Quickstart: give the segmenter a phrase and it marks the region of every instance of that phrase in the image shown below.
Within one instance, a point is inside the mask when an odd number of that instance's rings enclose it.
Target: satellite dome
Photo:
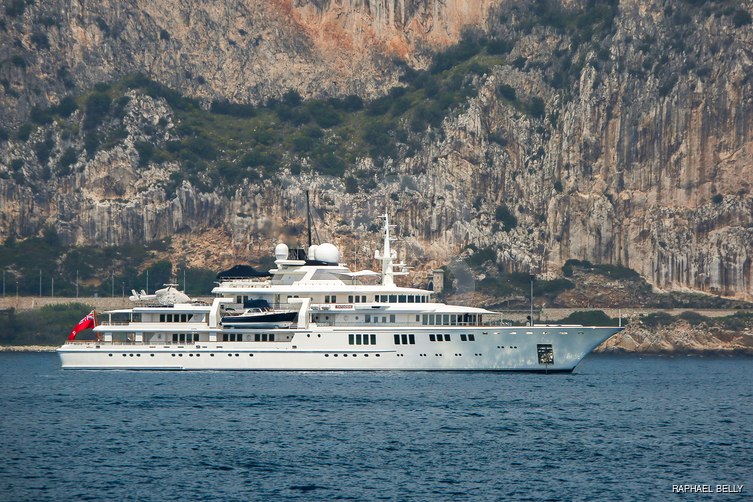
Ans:
[[[337,247],[330,243],[323,243],[318,246],[316,250],[316,259],[320,261],[325,262],[329,264],[339,264],[340,255]]]
[[[287,258],[288,256],[288,246],[283,243],[279,243],[275,248],[275,256],[276,260],[283,260]]]
[[[310,246],[309,246],[307,255],[308,259],[312,260],[316,260],[317,258],[316,257],[318,245],[312,245]]]

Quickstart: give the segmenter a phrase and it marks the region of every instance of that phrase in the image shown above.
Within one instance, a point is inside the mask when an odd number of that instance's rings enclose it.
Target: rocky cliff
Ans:
[[[268,253],[272,243],[300,227],[302,192],[311,189],[322,212],[321,232],[342,244],[348,261],[365,260],[377,240],[373,223],[386,204],[397,219],[410,263],[430,267],[446,263],[454,256],[491,249],[500,268],[556,275],[570,258],[632,267],[657,288],[694,290],[750,299],[753,250],[753,197],[750,193],[753,140],[751,3],[624,0],[614,5],[589,2],[480,3],[419,1],[347,2],[247,2],[198,2],[34,3],[4,16],[1,112],[9,124],[24,122],[32,105],[55,104],[66,94],[81,92],[95,83],[138,71],[207,104],[214,99],[259,103],[295,88],[306,98],[357,94],[368,99],[385,94],[393,86],[411,86],[410,73],[430,64],[432,53],[465,37],[483,48],[446,72],[456,71],[461,102],[432,125],[389,136],[395,147],[388,155],[353,155],[344,174],[370,182],[356,190],[348,189],[344,178],[308,168],[306,155],[287,155],[275,177],[242,181],[220,190],[187,178],[168,188],[186,166],[181,160],[143,162],[139,144],[165,145],[181,136],[181,124],[167,100],[132,90],[116,124],[104,125],[122,132],[90,155],[83,154],[85,135],[74,125],[86,120],[84,110],[34,129],[26,138],[12,130],[0,149],[0,233],[31,236],[52,225],[67,243],[99,242],[113,244],[179,235],[173,245],[195,262],[220,265],[242,256]],[[69,148],[78,153],[69,173],[54,166]],[[211,242],[218,254],[202,254],[201,242]],[[221,171],[209,165],[204,178]]]

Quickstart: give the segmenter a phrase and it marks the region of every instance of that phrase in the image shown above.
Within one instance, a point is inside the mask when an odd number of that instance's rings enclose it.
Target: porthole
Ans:
[[[353,354],[353,357],[357,357],[357,354]]]
[[[368,357],[370,355],[368,354],[364,354],[364,357]]]
[[[193,354],[189,354],[190,358],[191,357],[195,356]]]
[[[111,357],[114,355],[111,353],[107,355],[110,357]]]
[[[324,353],[325,357],[329,357],[329,354],[325,354]]]
[[[338,354],[334,354],[334,357],[338,357]]]
[[[343,357],[348,357],[348,354],[343,354]]]
[[[214,357],[214,355],[216,354],[212,353],[211,352],[210,357]]]
[[[321,334],[317,334],[317,337],[321,338]]]
[[[201,354],[196,354],[196,357],[200,357]]]
[[[183,354],[182,353],[177,355],[180,357],[183,357]]]
[[[141,355],[142,354],[137,354],[137,357],[140,357]]]
[[[239,357],[239,354],[237,353],[234,355],[237,357]]]
[[[150,354],[151,357],[155,357],[154,356],[153,352],[152,354]]]
[[[375,357],[380,357],[380,354],[375,354]]]
[[[228,357],[232,357],[232,354],[228,354]]]
[[[307,334],[307,337],[310,337],[310,334]]]
[[[176,354],[172,353],[171,355],[172,357],[176,357]]]

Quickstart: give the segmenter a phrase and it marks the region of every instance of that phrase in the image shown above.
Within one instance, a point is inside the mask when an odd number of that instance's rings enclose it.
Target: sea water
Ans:
[[[630,357],[588,356],[571,375],[464,372],[178,372],[62,371],[56,354],[1,353],[0,358],[0,497],[4,500],[400,500],[748,500],[753,498],[753,358]],[[712,493],[676,494],[677,486],[707,486]],[[739,493],[716,493],[718,486],[744,486]]]

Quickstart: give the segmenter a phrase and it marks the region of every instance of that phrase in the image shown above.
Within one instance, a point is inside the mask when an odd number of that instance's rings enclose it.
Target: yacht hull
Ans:
[[[623,328],[613,327],[534,326],[530,327],[503,327],[391,329],[358,330],[343,328],[288,330],[290,340],[282,342],[197,342],[180,344],[159,342],[127,343],[76,342],[64,344],[58,351],[63,369],[188,370],[276,370],[299,371],[350,371],[354,370],[483,371],[571,372],[592,349]],[[354,344],[368,339],[369,345]]]

